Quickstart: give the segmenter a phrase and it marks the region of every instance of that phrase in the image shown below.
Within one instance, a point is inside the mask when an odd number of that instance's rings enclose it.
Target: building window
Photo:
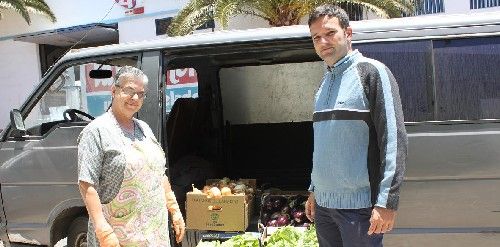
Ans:
[[[156,35],[162,35],[166,34],[168,27],[171,23],[173,18],[171,17],[166,17],[168,18],[159,19],[155,19],[156,31]]]
[[[161,19],[157,19],[155,20],[156,28],[156,35],[163,35],[167,34],[167,30],[170,25],[172,21],[173,17],[169,17]],[[215,23],[213,19],[206,22],[206,23],[196,29],[197,30],[201,30],[211,28],[212,30],[213,31],[215,27]]]
[[[347,12],[349,17],[349,20],[354,21],[363,20],[364,13],[363,8],[362,6],[353,4],[348,2],[346,3],[340,3],[339,6]]]
[[[445,12],[444,7],[444,0],[419,0],[415,1],[415,11],[414,15],[423,15],[428,14],[443,13]]]
[[[492,7],[500,6],[500,0],[470,0],[470,9],[478,9]]]

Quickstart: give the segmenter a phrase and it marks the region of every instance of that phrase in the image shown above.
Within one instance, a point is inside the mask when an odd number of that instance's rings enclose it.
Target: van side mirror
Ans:
[[[26,131],[23,119],[21,113],[18,109],[13,109],[12,111],[11,109],[10,115],[12,131],[12,136],[15,137],[23,137],[26,133]]]
[[[100,69],[96,69],[98,70],[91,70],[89,73],[89,77],[93,79],[104,79],[111,78],[112,76],[112,71],[110,70]]]

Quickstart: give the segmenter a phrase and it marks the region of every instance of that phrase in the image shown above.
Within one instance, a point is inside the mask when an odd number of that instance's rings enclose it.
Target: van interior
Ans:
[[[308,190],[312,165],[313,138],[312,121],[314,96],[324,73],[325,65],[317,56],[309,40],[302,42],[292,42],[279,45],[269,43],[250,46],[243,44],[223,49],[202,47],[198,49],[173,53],[165,52],[166,69],[195,68],[198,78],[199,98],[181,98],[176,100],[168,117],[166,130],[170,179],[179,201],[184,202],[185,193],[192,190],[191,183],[202,189],[206,179],[228,177],[232,179],[245,178],[255,178],[260,189],[276,188],[286,190]]]

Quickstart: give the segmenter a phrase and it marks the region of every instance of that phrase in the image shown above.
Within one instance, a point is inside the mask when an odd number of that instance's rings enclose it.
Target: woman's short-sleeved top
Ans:
[[[125,137],[122,131],[111,112],[108,112],[95,119],[82,130],[78,139],[78,180],[92,184],[98,192],[102,204],[110,202],[117,195],[122,183],[126,163],[124,154],[125,146]],[[134,121],[141,131],[135,132],[140,134],[140,137],[149,138],[157,142],[151,130],[147,124],[140,120],[134,119]]]

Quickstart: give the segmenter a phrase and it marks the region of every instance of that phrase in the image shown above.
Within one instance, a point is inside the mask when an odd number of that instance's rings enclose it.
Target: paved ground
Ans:
[[[53,247],[66,247],[67,239],[65,238],[61,240]],[[0,240],[0,247],[3,247],[3,244]]]
[[[61,240],[53,247],[66,247],[67,245],[67,238],[65,238]]]

